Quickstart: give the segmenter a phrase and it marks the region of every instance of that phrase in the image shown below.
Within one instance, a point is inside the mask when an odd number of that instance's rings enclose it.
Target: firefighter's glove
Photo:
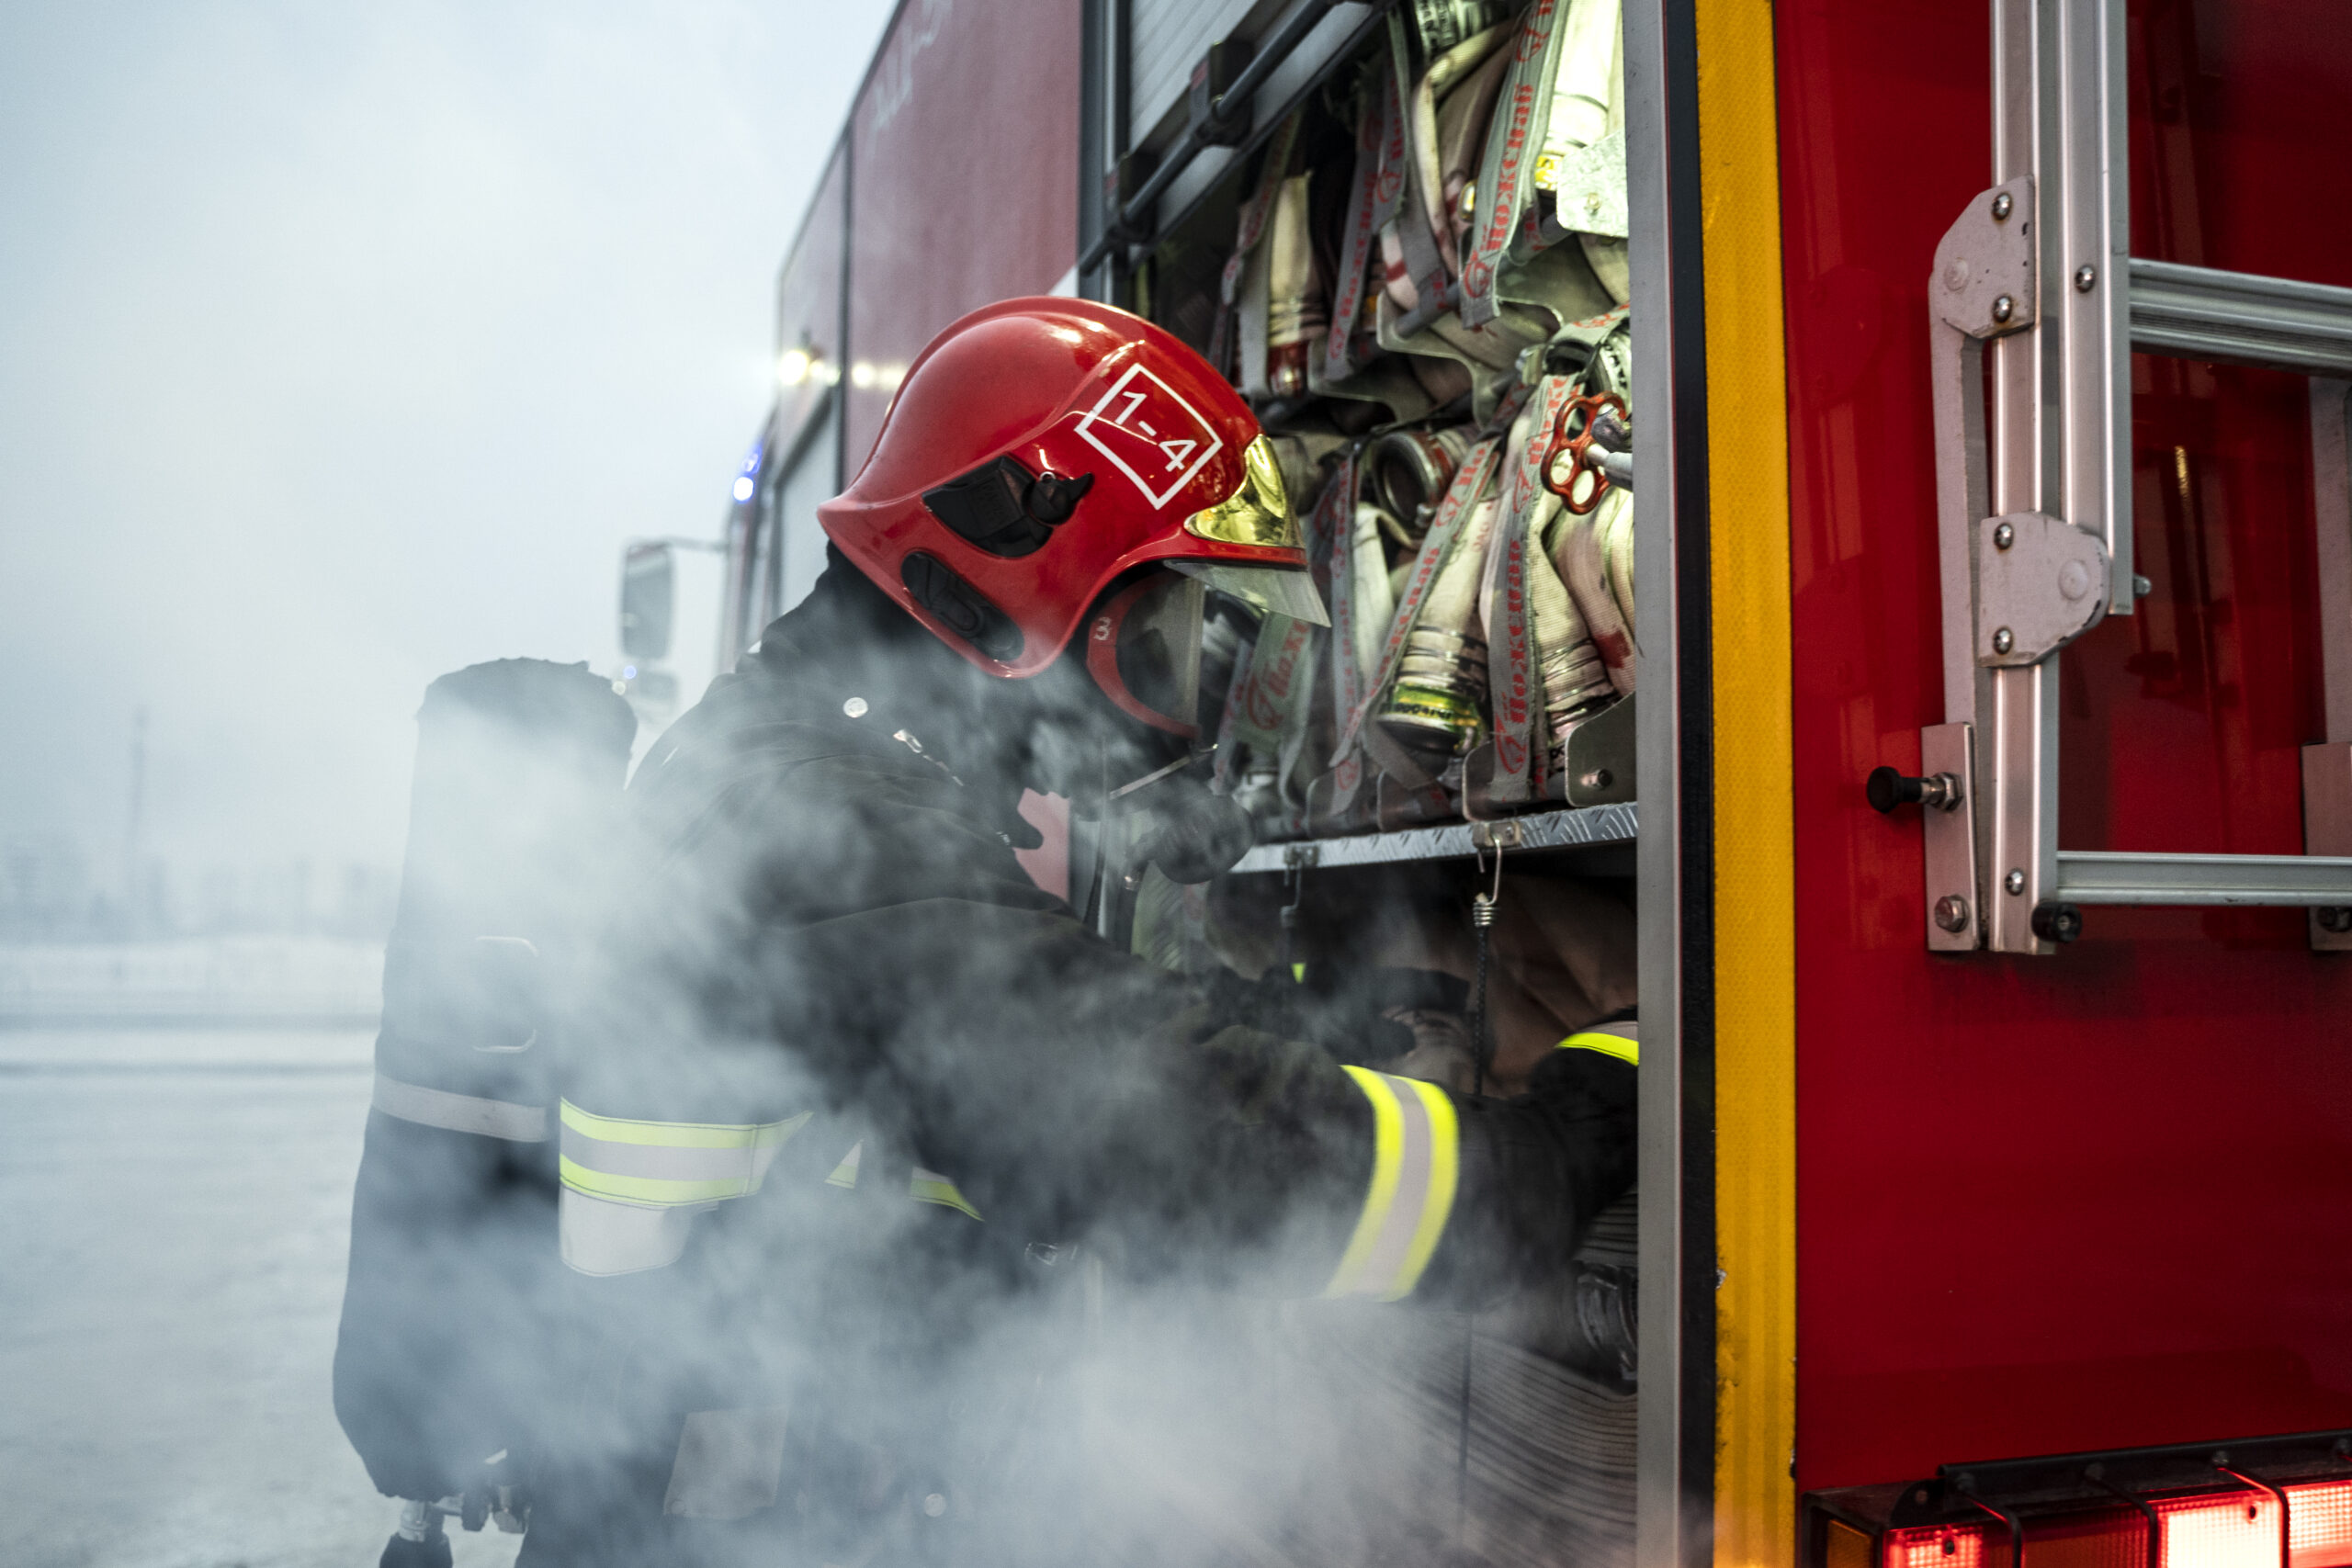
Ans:
[[[1134,860],[1156,864],[1171,882],[1186,886],[1204,883],[1233,867],[1251,847],[1253,836],[1249,814],[1229,796],[1212,793],[1204,784],[1182,773],[1148,784],[1133,798],[1129,842]]]
[[[1411,1027],[1382,1015],[1379,997],[1355,987],[1336,995],[1323,995],[1272,969],[1258,981],[1248,980],[1229,970],[1218,969],[1200,978],[1215,1018],[1220,1025],[1236,1024],[1283,1039],[1307,1042],[1321,1046],[1342,1063],[1385,1062],[1413,1050],[1417,1040]]]
[[[1453,1218],[1419,1294],[1438,1304],[1474,1307],[1555,1278],[1566,1265],[1594,1215],[1630,1189],[1635,1177],[1635,1067],[1621,1060],[1592,1051],[1562,1050],[1537,1067],[1526,1092],[1508,1101],[1466,1095],[1456,1100],[1461,1138],[1461,1177]]]

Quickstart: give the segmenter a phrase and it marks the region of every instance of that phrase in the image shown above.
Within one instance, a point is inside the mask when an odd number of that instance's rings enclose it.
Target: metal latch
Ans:
[[[1473,847],[1481,851],[1521,848],[1524,840],[1521,824],[1517,818],[1475,820],[1469,824]]]

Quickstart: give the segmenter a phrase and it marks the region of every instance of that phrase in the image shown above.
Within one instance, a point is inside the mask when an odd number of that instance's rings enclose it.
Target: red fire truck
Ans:
[[[1226,694],[1232,788],[1256,790],[1264,841],[1207,893],[1132,891],[1097,810],[1074,804],[1066,887],[1108,935],[1171,950],[1170,920],[1229,958],[1220,919],[1343,945],[1350,908],[1463,907],[1501,865],[1532,900],[1600,888],[1637,931],[1644,1153],[1616,1301],[1638,1305],[1638,1359],[1538,1400],[1587,1443],[1576,1477],[1519,1463],[1543,1444],[1464,1374],[1460,1486],[1425,1543],[1499,1562],[1607,1558],[1842,1568],[2352,1566],[2352,175],[2337,118],[2352,86],[2352,19],[2332,0],[1994,0],[1935,6],[1868,0],[903,0],[778,280],[778,400],[728,525],[727,657],[804,592],[823,560],[813,509],[859,468],[908,361],[958,314],[1006,295],[1082,291],[1153,315],[1233,373],[1276,436],[1328,589],[1374,625],[1365,643],[1240,616]],[[1470,561],[1472,613],[1418,649],[1411,568]],[[1260,1562],[1313,1557],[1259,1534],[1230,1550]]]

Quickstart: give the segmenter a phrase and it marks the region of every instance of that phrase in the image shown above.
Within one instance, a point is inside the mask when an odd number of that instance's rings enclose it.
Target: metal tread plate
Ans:
[[[1477,852],[1473,824],[1463,822],[1392,831],[1260,844],[1250,851],[1233,869],[1233,874],[1281,872],[1302,861],[1322,869],[1445,859],[1468,859]],[[1511,853],[1633,844],[1638,833],[1638,804],[1629,803],[1543,811],[1476,825],[1508,833],[1515,827],[1519,841],[1506,844]]]

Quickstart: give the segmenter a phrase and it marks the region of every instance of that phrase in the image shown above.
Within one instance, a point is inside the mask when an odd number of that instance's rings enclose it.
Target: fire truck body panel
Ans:
[[[1990,183],[1987,12],[1809,1],[1777,9],[1787,316],[1795,740],[1799,1319],[1795,1471],[1800,1490],[1910,1478],[1944,1461],[2352,1425],[2352,1057],[2342,1049],[2352,977],[2342,955],[2312,953],[2301,908],[2092,908],[2084,938],[2051,959],[1923,952],[1919,828],[1863,808],[1862,777],[1882,761],[1919,772],[1918,729],[1944,718],[1927,338],[1929,257],[1960,208]],[[2063,653],[2059,840],[2064,849],[2302,853],[2301,747],[2323,738],[2307,382],[2278,371],[2142,355],[2132,359],[2136,568],[2154,586],[2133,616],[2110,616]],[[2352,175],[2320,109],[2349,86],[2340,11],[2323,4],[2225,7],[2151,2],[2131,6],[2132,254],[2332,284],[2352,280]]]
[[[848,370],[842,477],[854,475],[870,451],[895,388],[909,363],[942,327],[972,310],[1004,298],[1072,288],[1077,230],[1080,6],[1077,0],[910,0],[900,7],[851,115],[848,144],[854,180],[849,219]]]

